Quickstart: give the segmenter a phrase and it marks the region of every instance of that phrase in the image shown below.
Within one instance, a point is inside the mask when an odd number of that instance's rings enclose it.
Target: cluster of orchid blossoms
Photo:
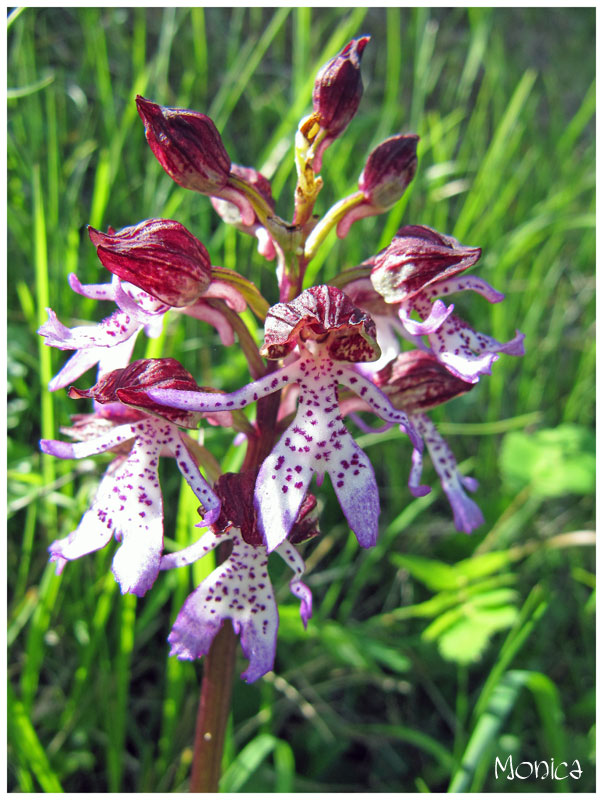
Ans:
[[[308,490],[314,474],[319,485],[327,472],[347,522],[363,548],[373,547],[378,537],[379,495],[373,467],[343,422],[348,415],[361,430],[385,430],[396,424],[410,438],[409,488],[416,497],[431,491],[420,482],[425,444],[453,511],[455,527],[469,533],[483,522],[482,513],[466,491],[476,489],[476,481],[459,473],[453,453],[424,412],[470,390],[502,354],[523,355],[522,333],[505,344],[473,330],[443,299],[470,289],[494,304],[504,298],[482,279],[468,273],[482,253],[423,225],[403,226],[386,249],[327,284],[303,288],[305,269],[332,228],[343,238],[356,220],[388,211],[401,197],[417,170],[417,135],[395,135],[377,146],[368,157],[355,192],[338,202],[321,218],[313,210],[323,182],[318,174],[327,149],[354,117],[362,95],[360,59],[369,37],[353,40],[318,73],[313,90],[313,112],[300,122],[295,141],[297,180],[291,224],[277,216],[269,180],[252,168],[233,165],[212,119],[195,111],[164,107],[138,96],[136,102],[150,148],[167,174],[182,187],[207,195],[224,222],[257,239],[259,254],[275,262],[280,302],[270,307],[253,283],[237,272],[213,264],[205,246],[179,222],[153,218],[118,231],[88,231],[100,261],[113,277],[106,283],[83,286],[74,274],[68,279],[73,290],[84,297],[115,302],[116,311],[97,325],[67,328],[49,308],[49,319],[39,330],[47,345],[75,353],[49,384],[52,391],[69,386],[91,367],[98,367],[97,383],[88,390],[69,388],[69,397],[93,399],[93,413],[76,415],[73,426],[64,430],[72,442],[42,440],[41,450],[60,458],[77,459],[109,451],[113,456],[91,506],[74,532],[50,545],[50,556],[60,572],[67,562],[104,547],[114,536],[119,544],[111,567],[123,593],[146,594],[162,571],[188,565],[226,541],[222,562],[187,599],[169,635],[173,655],[190,660],[205,655],[223,622],[230,618],[250,664],[242,677],[252,682],[274,666],[278,612],[266,565],[273,550],[294,570],[289,588],[300,600],[304,626],[312,612],[311,592],[301,580],[305,565],[295,546],[317,535],[316,499]],[[138,333],[159,337],[165,318],[184,313],[214,327],[226,348],[237,340],[247,359],[252,382],[231,394],[200,386],[174,358],[130,360]],[[198,499],[203,535],[181,552],[163,553],[163,506],[157,465],[161,457],[172,457]],[[202,421],[229,428],[248,446],[241,472],[221,474],[216,461],[191,433]],[[264,341],[260,348],[239,313],[248,308],[264,323]],[[370,412],[382,421],[378,429],[367,426],[361,412]],[[252,403],[258,407],[253,421],[240,410]]]

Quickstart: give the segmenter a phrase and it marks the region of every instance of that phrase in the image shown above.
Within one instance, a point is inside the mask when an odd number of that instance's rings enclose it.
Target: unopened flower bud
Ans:
[[[115,370],[105,375],[90,390],[80,390],[71,386],[68,393],[71,398],[84,398],[93,399],[100,404],[119,402],[123,404],[166,419],[182,427],[195,428],[202,415],[198,412],[185,411],[163,406],[148,397],[147,392],[151,389],[170,389],[192,391],[201,391],[191,374],[174,358],[160,358],[158,359],[142,359],[132,362],[127,368]]]
[[[300,130],[308,143],[313,145],[310,162],[314,173],[320,173],[324,151],[345,129],[357,111],[362,96],[363,88],[360,71],[360,62],[363,50],[371,37],[362,37],[350,41],[342,51],[322,67],[316,78],[313,91],[313,113],[300,123]]]
[[[177,183],[186,188],[206,194],[214,194],[226,186],[230,171],[231,162],[215,124],[209,117],[201,113],[185,109],[164,107],[138,96],[136,101],[139,114],[145,126],[146,138],[154,154],[164,169]]]
[[[89,227],[88,232],[102,263],[109,271],[172,307],[184,307],[194,303],[207,288],[211,278],[211,264],[209,255],[203,244],[181,224],[173,220],[151,219],[123,229],[117,233],[104,233]]]
[[[481,251],[480,247],[465,247],[452,237],[441,234],[427,226],[411,225],[400,229],[389,246],[376,256],[371,274],[371,281],[376,290],[390,303],[397,303],[410,299],[435,282],[448,279],[474,265],[480,259]]]
[[[340,53],[323,66],[316,77],[312,96],[314,112],[318,115],[317,121],[322,129],[332,138],[339,136],[347,126],[356,113],[362,96],[363,88],[360,71],[360,62],[363,51],[370,38],[367,36],[351,40]]]
[[[401,197],[414,176],[417,166],[416,150],[419,137],[414,134],[392,136],[387,139],[375,148],[369,156],[359,179],[358,184],[360,190],[369,204],[377,209],[386,210],[395,204]]]
[[[422,412],[442,404],[472,389],[474,384],[465,382],[451,373],[432,355],[423,351],[417,350],[402,353],[372,377],[374,382],[388,397],[394,406],[411,414]]]

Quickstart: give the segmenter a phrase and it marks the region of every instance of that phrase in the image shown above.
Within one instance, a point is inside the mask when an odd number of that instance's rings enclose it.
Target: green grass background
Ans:
[[[228,792],[594,791],[594,296],[595,188],[594,151],[594,9],[219,8],[169,9],[31,8],[12,14],[8,35],[8,491],[9,791],[146,792],[186,790],[202,663],[182,663],[167,657],[166,635],[184,598],[211,567],[209,556],[192,568],[161,576],[146,598],[122,597],[110,573],[111,549],[69,565],[60,578],[47,563],[47,545],[75,528],[95,489],[104,459],[64,463],[36,451],[39,437],[53,438],[83,406],[44,389],[67,356],[44,346],[35,333],[50,305],[66,324],[98,320],[111,309],[73,294],[65,279],[74,270],[84,283],[106,280],[84,226],[119,228],[156,215],[180,220],[206,244],[215,263],[236,269],[256,282],[271,303],[277,299],[273,270],[258,257],[251,239],[221,225],[207,199],[178,187],[164,174],[147,147],[133,101],[138,92],[162,104],[195,108],[213,116],[234,162],[260,167],[272,180],[279,214],[291,217],[293,135],[298,121],[310,108],[315,71],[353,36],[371,34],[362,65],[365,90],[359,114],[325,156],[319,212],[353,189],[367,154],[380,140],[399,131],[419,133],[419,172],[405,196],[387,216],[358,222],[343,242],[331,234],[310,269],[308,282],[325,281],[384,247],[401,224],[427,224],[484,250],[478,273],[508,297],[495,307],[478,297],[459,297],[459,307],[476,328],[506,341],[518,327],[527,335],[524,359],[502,357],[479,387],[433,414],[465,470],[481,479],[477,497],[487,523],[469,537],[456,532],[431,467],[432,495],[413,500],[406,487],[410,450],[399,435],[357,437],[376,464],[382,505],[380,542],[371,552],[361,552],[344,523],[327,481],[320,491],[322,536],[304,548],[317,613],[305,634],[288,590],[286,569],[270,564],[282,609],[276,671],[250,687],[236,680],[221,788]],[[232,390],[249,379],[239,348],[222,349],[213,329],[187,318],[169,326],[159,343],[138,342],[136,356],[176,356],[204,384]],[[584,772],[580,781],[495,781],[493,759],[511,754],[519,760],[579,760]],[[196,501],[168,463],[164,471],[168,547],[183,546],[195,536]],[[223,431],[211,429],[205,441],[227,469],[236,469],[242,455]]]

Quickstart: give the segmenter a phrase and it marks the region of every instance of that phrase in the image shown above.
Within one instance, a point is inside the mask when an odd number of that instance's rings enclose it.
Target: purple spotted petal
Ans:
[[[232,393],[226,394],[170,389],[148,389],[147,396],[153,401],[163,405],[188,411],[200,411],[204,412],[227,411],[243,408],[259,399],[279,390],[289,383],[297,379],[297,363],[275,371]]]
[[[235,632],[240,633],[243,652],[250,662],[242,677],[251,683],[272,669],[275,655],[278,614],[272,588],[267,571],[267,554],[263,548],[250,546],[243,541],[237,530],[233,529],[229,534],[233,539],[233,548],[230,556],[188,597],[175,622],[168,639],[172,647],[170,654],[182,659],[192,660],[207,654],[215,636],[226,619],[231,619]]]
[[[179,470],[202,504],[204,511],[203,520],[205,525],[213,524],[219,516],[221,504],[219,499],[200,473],[196,462],[186,446],[186,436],[174,426],[170,425],[170,429],[168,434],[169,440],[165,444],[175,457]]]
[[[361,546],[367,548],[376,545],[378,530],[378,521],[380,509],[377,484],[371,462],[346,430],[347,436],[341,436],[338,442],[342,445],[329,467],[329,474],[341,507],[351,529],[355,534]]]
[[[223,541],[227,540],[230,536],[220,536],[208,531],[199,539],[189,546],[179,551],[166,555],[161,558],[160,569],[165,570],[189,565],[195,562],[214,549]]]
[[[112,570],[121,588],[122,593],[133,593],[141,597],[151,588],[158,574],[163,544],[163,506],[158,474],[158,463],[161,444],[152,426],[147,426],[144,434],[140,434],[135,441],[130,454],[116,477],[113,489],[119,505],[112,522],[116,539],[122,543],[113,560]]]
[[[451,450],[429,418],[422,414],[412,415],[414,424],[423,437],[444,491],[447,496],[453,511],[454,523],[457,530],[470,533],[484,522],[483,514],[477,505],[465,492],[463,486],[472,489],[477,488],[477,482],[473,479],[462,476],[458,470],[457,463]]]
[[[287,430],[260,468],[256,483],[254,502],[257,513],[257,523],[269,553],[284,541],[294,524],[314,471],[313,464],[313,453],[303,433],[297,433],[293,430],[298,427],[294,421]]]
[[[128,457],[120,457],[111,464],[102,480],[91,508],[85,513],[77,529],[64,539],[55,541],[49,548],[52,561],[73,560],[103,547],[108,543],[113,535],[122,543],[114,558],[112,569],[123,593],[131,592],[141,597],[151,587],[158,573],[163,541],[163,513],[156,466],[161,445],[147,439],[137,439]]]
[[[165,420],[147,416],[137,422],[118,426],[96,437],[72,443],[42,439],[40,446],[43,452],[62,458],[81,458],[106,451],[134,438],[128,457],[119,456],[109,469],[102,483],[91,509],[85,514],[77,530],[66,539],[55,542],[51,547],[51,559],[61,564],[60,559],[71,560],[104,546],[114,534],[121,546],[114,558],[112,569],[123,593],[129,592],[142,596],[152,585],[158,574],[163,546],[163,507],[158,475],[159,456],[164,450],[174,456],[181,472],[204,507],[206,524],[213,522],[220,513],[220,501],[200,474],[197,464],[187,449],[184,436],[176,426]]]
[[[462,275],[438,282],[427,287],[422,292],[427,298],[440,297],[458,292],[471,290],[481,295],[491,303],[497,303],[504,300],[505,295],[495,289],[483,279],[470,274],[466,275]]]
[[[452,374],[469,383],[477,383],[481,374],[491,374],[492,365],[499,357],[500,353],[518,356],[524,355],[523,341],[526,336],[518,331],[513,339],[503,344],[492,337],[475,331],[466,323],[453,314],[439,330],[430,335],[429,339],[434,353]]]
[[[414,448],[411,459],[411,469],[408,484],[409,489],[414,497],[421,497],[430,493],[431,489],[428,485],[420,484],[423,464],[423,455],[421,451]]]
[[[115,290],[118,280],[115,276],[111,283],[103,284],[82,284],[75,273],[70,273],[68,280],[71,289],[77,293],[90,299],[115,301]]]
[[[339,367],[336,372],[338,381],[352,390],[369,405],[372,411],[386,421],[399,424],[401,430],[408,435],[414,448],[422,451],[423,444],[409,417],[405,412],[395,409],[385,394],[370,380],[352,367]]]
[[[113,491],[115,484],[115,477],[122,460],[118,460],[111,464],[100,483],[95,497],[90,509],[85,512],[77,528],[66,537],[55,541],[49,546],[50,560],[56,562],[61,571],[66,561],[70,561],[105,547],[111,539],[113,531],[112,523],[113,517],[119,511],[118,499]]]
[[[78,350],[93,347],[110,347],[129,338],[139,329],[139,322],[130,315],[121,311],[115,312],[96,326],[79,326],[70,329],[61,323],[52,309],[46,309],[49,316],[49,320],[39,328],[38,333],[46,339],[45,344],[62,350]]]
[[[136,434],[136,427],[132,424],[125,424],[111,429],[96,438],[74,443],[57,440],[40,440],[40,447],[43,452],[63,459],[72,458],[83,458],[104,452],[133,438]]]

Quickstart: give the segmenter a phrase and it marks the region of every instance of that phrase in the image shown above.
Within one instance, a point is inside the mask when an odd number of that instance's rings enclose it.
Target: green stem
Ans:
[[[306,242],[304,254],[307,263],[314,258],[318,249],[328,234],[340,221],[348,211],[361,204],[364,200],[364,195],[360,191],[344,198],[331,207],[329,210],[313,229]]]

